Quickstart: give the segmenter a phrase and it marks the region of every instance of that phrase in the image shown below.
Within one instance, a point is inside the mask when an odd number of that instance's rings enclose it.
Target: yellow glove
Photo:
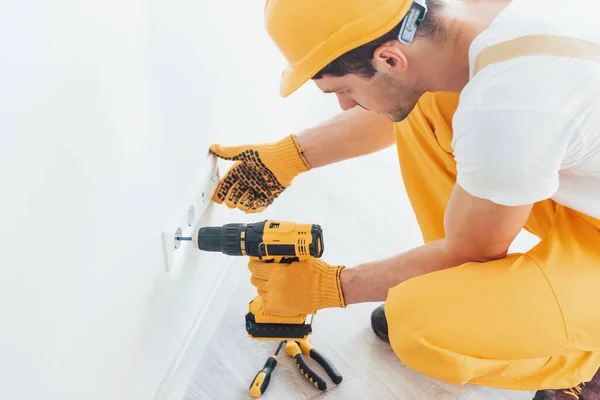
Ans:
[[[229,208],[238,208],[247,213],[254,213],[262,211],[272,203],[285,189],[291,185],[293,179],[301,173],[310,170],[310,166],[305,159],[294,135],[290,135],[280,141],[272,143],[231,147],[224,147],[215,144],[210,147],[210,151],[222,159],[236,161],[233,166],[222,179],[217,188],[212,200],[219,204],[225,203]]]
[[[289,264],[269,263],[252,258],[249,263],[249,268],[252,274],[251,282],[258,290],[258,295],[262,297],[264,311],[269,314],[283,316],[291,316],[315,313],[318,309],[331,308],[346,308],[340,281],[340,275],[345,266],[331,266],[319,259],[312,259]]]

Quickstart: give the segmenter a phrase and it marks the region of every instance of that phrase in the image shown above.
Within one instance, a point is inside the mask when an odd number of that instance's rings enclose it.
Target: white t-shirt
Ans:
[[[572,58],[548,56],[527,56],[488,66],[472,78],[461,94],[459,105],[453,120],[454,139],[452,143],[458,171],[457,183],[472,195],[504,205],[520,205],[533,203],[551,198],[560,204],[600,219],[600,63]],[[472,72],[477,55],[485,48],[497,43],[532,34],[553,34],[584,39],[600,43],[600,3],[592,0],[513,0],[500,14],[488,29],[479,35],[470,47],[470,63]]]

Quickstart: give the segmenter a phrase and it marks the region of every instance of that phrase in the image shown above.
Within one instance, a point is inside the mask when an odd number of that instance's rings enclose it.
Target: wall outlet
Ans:
[[[218,166],[216,157],[211,156],[205,165],[201,170],[201,174],[191,186],[189,191],[183,198],[178,208],[168,224],[163,229],[161,233],[165,265],[167,272],[174,272],[178,270],[182,267],[191,251],[198,251],[198,249],[189,242],[179,241],[175,238],[180,236],[195,238],[200,227],[200,222],[212,199],[212,197],[220,180]]]

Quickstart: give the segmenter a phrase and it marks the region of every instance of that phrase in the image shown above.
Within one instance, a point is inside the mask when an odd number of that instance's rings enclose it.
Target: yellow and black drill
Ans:
[[[201,251],[219,252],[233,256],[247,256],[268,262],[279,263],[289,263],[321,257],[324,251],[323,232],[319,225],[266,220],[261,222],[245,224],[233,223],[218,227],[205,227],[200,229],[196,238],[176,238],[180,240],[193,240]],[[272,373],[277,363],[277,353],[285,344],[285,353],[293,358],[302,375],[313,385],[320,390],[327,390],[327,384],[305,361],[303,357],[310,357],[320,365],[335,384],[341,383],[343,378],[328,359],[311,346],[309,336],[312,332],[312,317],[305,315],[286,317],[266,314],[263,310],[261,296],[256,296],[250,303],[245,319],[247,332],[253,340],[274,340],[281,341],[277,350],[268,360],[253,380],[249,390],[252,397],[260,397],[268,387]]]
[[[197,238],[198,248],[203,251],[220,252],[227,255],[236,256],[247,256],[263,260],[267,262],[288,263],[321,257],[324,251],[323,234],[321,226],[313,224],[298,224],[290,222],[281,222],[273,220],[268,220],[260,222],[246,224],[238,223],[233,223],[218,227],[204,227],[199,230]],[[258,340],[298,340],[305,339],[311,334],[312,317],[307,324],[308,315],[301,315],[290,317],[285,317],[266,314],[262,308],[262,301],[258,295],[249,303],[249,311],[246,317],[246,329],[251,338]]]

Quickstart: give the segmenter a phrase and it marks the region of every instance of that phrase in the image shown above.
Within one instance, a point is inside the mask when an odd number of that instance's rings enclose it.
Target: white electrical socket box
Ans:
[[[161,233],[165,265],[167,272],[175,272],[181,268],[191,251],[198,251],[197,247],[190,242],[181,241],[175,240],[178,236],[194,238],[194,244],[197,240],[196,236],[200,226],[201,218],[212,200],[213,195],[220,180],[218,166],[216,157],[210,156],[205,165],[201,170],[201,174],[191,186],[188,192],[182,199],[180,205],[168,223],[163,229]]]

